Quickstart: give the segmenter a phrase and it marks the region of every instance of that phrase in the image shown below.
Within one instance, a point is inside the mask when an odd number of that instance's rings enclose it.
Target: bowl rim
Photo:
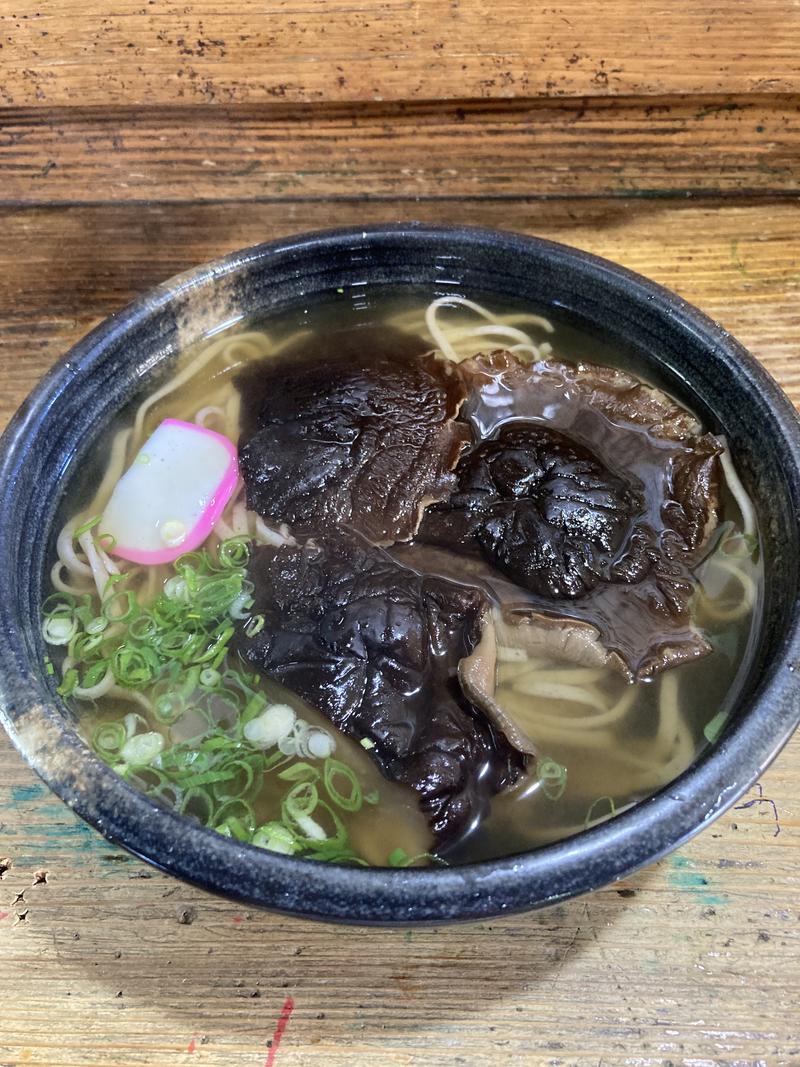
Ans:
[[[552,904],[622,878],[680,846],[730,807],[753,783],[789,739],[800,719],[795,663],[800,663],[800,604],[796,595],[781,645],[772,653],[773,666],[749,698],[747,713],[683,774],[647,799],[600,825],[538,849],[498,859],[448,868],[352,868],[281,856],[228,839],[148,800],[96,758],[75,733],[65,733],[59,710],[16,636],[10,607],[0,599],[0,720],[20,753],[59,797],[110,840],[165,871],[208,890],[251,904],[300,916],[355,923],[410,924],[471,920]],[[285,256],[306,256],[355,244],[405,241],[425,245],[447,240],[467,253],[475,246],[542,258],[593,275],[635,305],[645,300],[678,329],[691,332],[715,360],[735,370],[739,387],[765,397],[781,429],[784,467],[795,515],[800,515],[800,426],[794,407],[771,376],[727,331],[672,291],[620,265],[571,246],[509,231],[411,222],[312,231],[250,246],[172,277],[101,322],[47,372],[12,419],[0,442],[0,485],[7,492],[13,468],[39,432],[53,398],[67,388],[79,368],[85,372],[114,340],[183,294],[212,284],[248,265]],[[13,544],[0,523],[0,561],[12,559]]]

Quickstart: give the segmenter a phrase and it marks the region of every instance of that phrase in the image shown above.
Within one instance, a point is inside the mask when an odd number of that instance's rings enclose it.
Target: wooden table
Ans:
[[[528,0],[239,1],[236,5],[149,0],[39,6],[28,0],[0,4],[0,347],[3,417],[7,418],[42,372],[96,321],[177,270],[268,237],[322,226],[410,218],[505,227],[562,240],[611,257],[679,291],[731,329],[799,401],[800,190],[800,8],[790,0],[568,3],[533,10]],[[0,1065],[326,1065],[683,1065],[800,1065],[800,876],[800,737],[737,807],[677,854],[613,887],[544,912],[475,925],[421,931],[346,929],[282,919],[222,902],[148,869],[83,825],[44,787],[4,740],[0,746],[0,901]]]

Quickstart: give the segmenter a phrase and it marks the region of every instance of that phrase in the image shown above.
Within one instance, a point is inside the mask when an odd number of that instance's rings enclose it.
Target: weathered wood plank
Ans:
[[[422,199],[447,197],[745,195],[800,191],[800,96],[561,100],[301,106],[185,107],[141,111],[134,108],[9,109],[0,114],[0,202],[45,202],[257,200],[414,196]]]
[[[193,1064],[264,1067],[280,1011],[290,996],[293,1009],[275,1061],[283,1067],[456,1067],[492,1067],[510,1063],[593,1066],[599,1063],[749,1065],[791,1067],[800,1057],[794,1001],[800,978],[797,877],[800,842],[800,741],[796,740],[738,808],[670,858],[605,891],[546,911],[480,924],[411,932],[339,928],[270,916],[218,900],[146,868],[104,841],[56,800],[0,738],[0,854],[14,861],[0,883],[0,1062],[66,1067]],[[35,871],[48,872],[36,885]]]
[[[0,215],[3,237],[0,247],[0,308],[4,308],[0,345],[1,414],[6,417],[22,399],[30,383],[101,317],[120,307],[138,293],[181,270],[243,246],[300,230],[405,218],[507,227],[570,243],[617,260],[680,292],[729,328],[784,382],[794,400],[800,403],[800,367],[797,360],[797,339],[800,329],[800,202],[794,199],[777,202],[617,200],[544,201],[339,202],[334,206],[322,203],[270,203],[6,209]]]
[[[278,101],[443,99],[552,95],[796,91],[800,11],[791,0],[760,0],[756,5],[727,0],[715,3],[607,0],[600,10],[594,0],[582,0],[537,7],[524,0],[506,0],[501,6],[488,0],[381,0],[377,3],[348,0],[241,0],[236,5],[200,0],[188,6],[180,0],[122,0],[111,7],[89,0],[47,7],[30,0],[15,0],[0,12],[0,40],[3,45],[0,103],[17,106],[100,105]]]

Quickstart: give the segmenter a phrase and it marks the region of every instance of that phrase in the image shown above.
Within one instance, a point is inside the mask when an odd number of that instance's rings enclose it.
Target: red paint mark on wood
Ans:
[[[285,1000],[279,1017],[272,1035],[271,1043],[265,1063],[265,1067],[273,1067],[282,1038],[285,1031],[294,1008],[294,1001],[291,996],[287,996]]]
[[[7,918],[10,913],[7,911],[0,911],[0,921],[5,920],[3,919]]]
[[[196,1035],[192,1035],[191,1039],[187,1047],[187,1053],[194,1053],[196,1050]]]
[[[235,915],[234,917],[233,915],[233,920],[234,924],[241,924],[244,918],[240,915]]]

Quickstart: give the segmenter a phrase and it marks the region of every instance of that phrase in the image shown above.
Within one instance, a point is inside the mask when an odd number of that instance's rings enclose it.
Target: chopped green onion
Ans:
[[[262,693],[253,693],[250,697],[242,713],[241,722],[244,724],[260,715],[266,707],[268,703],[267,697]]]
[[[209,558],[203,550],[199,551],[189,552],[183,554],[175,560],[174,567],[177,573],[181,573],[188,572],[192,573],[198,568],[202,571],[208,569],[209,563]]]
[[[166,776],[157,768],[153,765],[147,765],[134,768],[129,768],[127,764],[119,764],[131,773],[135,772],[137,783],[148,791],[149,795],[154,796],[160,795],[168,783]]]
[[[544,793],[547,798],[554,801],[560,799],[565,792],[567,781],[567,769],[556,761],[548,757],[539,757],[537,768],[537,778],[542,787]]]
[[[270,822],[258,828],[253,836],[251,843],[256,846],[281,854],[292,855],[301,847],[295,834],[281,823],[275,822]]]
[[[97,753],[104,758],[116,756],[121,750],[127,739],[125,728],[121,723],[109,723],[102,724],[96,728],[92,735],[92,745]]]
[[[78,684],[79,678],[78,671],[73,668],[69,668],[65,673],[61,683],[57,688],[57,693],[63,697],[70,696]]]
[[[78,600],[73,594],[58,592],[47,597],[42,606],[42,615],[47,616],[56,613],[71,613],[78,604]]]
[[[174,694],[165,694],[157,699],[154,704],[154,716],[158,722],[168,725],[172,725],[184,714],[185,706],[182,700]]]
[[[706,739],[710,744],[715,743],[722,732],[729,715],[728,710],[722,710],[715,715],[705,726],[703,731]]]
[[[316,818],[312,819],[310,814],[304,814],[298,817],[297,822],[301,829],[306,819],[311,819],[311,822],[319,829],[314,829],[311,833],[307,832],[301,840],[304,846],[312,850],[315,856],[321,850],[326,851],[334,844],[338,851],[342,848],[346,847],[347,833],[345,826],[338,814],[325,801],[319,800],[314,812]],[[331,824],[331,833],[326,833],[319,820],[325,815]],[[310,823],[307,829],[311,829]],[[320,832],[324,836],[319,836]]]
[[[391,852],[387,858],[387,862],[388,866],[393,867],[405,868],[413,865],[421,860],[429,861],[446,866],[446,861],[431,853],[420,853],[414,856],[409,856],[407,852],[399,846]]]
[[[333,802],[343,810],[353,812],[360,810],[362,806],[362,792],[360,784],[355,774],[350,768],[340,761],[331,758],[325,760],[324,773],[324,783],[326,791]],[[349,784],[349,791],[345,793],[341,792],[335,784],[337,779],[343,779]]]
[[[75,529],[73,536],[74,540],[76,540],[84,534],[98,525],[101,520],[101,516],[99,514],[91,518]]]
[[[600,821],[612,817],[616,815],[616,806],[613,797],[609,796],[602,796],[594,801],[590,807],[585,818],[584,826],[588,828],[593,822]],[[595,809],[605,804],[608,808],[607,812],[599,814],[595,814]]]
[[[292,821],[302,817],[311,815],[319,803],[319,797],[317,787],[313,782],[306,780],[293,787],[283,800],[284,821]]]
[[[178,576],[174,576],[167,580],[163,588],[163,593],[168,599],[175,600],[188,600],[187,584],[185,579]]]
[[[128,688],[140,688],[155,679],[157,663],[153,663],[153,657],[149,650],[144,648],[140,649],[122,646],[114,655],[112,662],[112,669],[119,684]]]
[[[265,619],[262,614],[258,614],[251,617],[245,625],[244,630],[246,637],[251,638],[255,637],[263,630],[265,623]]]
[[[82,604],[74,609],[74,615],[84,627],[89,623],[94,616],[93,607],[89,604]]]
[[[310,764],[303,762],[299,762],[292,765],[279,773],[277,777],[281,780],[295,782],[301,781],[306,782],[315,782],[319,780],[320,776],[320,772]]]
[[[298,828],[309,842],[326,841],[328,836],[322,826],[318,823],[309,815],[300,814],[296,816],[295,821]]]
[[[126,622],[133,618],[138,609],[137,599],[134,593],[130,591],[120,591],[104,599],[102,610],[106,619],[118,622]]]
[[[182,784],[188,788],[203,787],[207,785],[215,785],[219,783],[232,780],[238,775],[238,768],[233,767],[224,769],[203,771],[186,778],[182,779]]]
[[[45,641],[52,646],[68,645],[78,630],[78,622],[75,618],[64,615],[52,615],[45,619],[42,628],[42,634]]]
[[[247,759],[239,759],[228,763],[226,770],[228,775],[224,789],[216,789],[212,790],[219,799],[229,798],[238,799],[249,793],[255,781],[255,774],[253,765]]]
[[[177,692],[184,700],[188,700],[199,684],[201,673],[201,668],[195,665],[186,671],[177,687]]]
[[[206,790],[198,786],[187,790],[183,795],[178,805],[179,812],[196,818],[202,823],[208,825],[213,818],[215,805],[213,800]]]
[[[128,632],[129,637],[136,641],[146,642],[158,632],[158,625],[154,618],[149,614],[145,612],[136,617],[129,623]]]
[[[159,733],[150,730],[149,732],[135,735],[127,740],[120,751],[121,758],[127,763],[133,766],[138,766],[151,763],[162,750],[164,746],[164,737]]]
[[[125,573],[121,573],[119,574],[110,574],[104,586],[103,595],[104,598],[115,586],[127,580],[129,575]]]
[[[245,537],[235,537],[221,543],[218,550],[218,557],[220,565],[225,568],[237,569],[246,567],[250,556],[249,540]]]
[[[336,741],[332,734],[328,731],[321,728],[314,728],[309,731],[305,742],[305,746],[310,756],[319,759],[324,759],[330,757],[335,750],[336,746]]]
[[[92,665],[80,681],[80,689],[90,689],[97,685],[104,679],[109,668],[109,664],[107,660],[102,660]]]
[[[100,605],[92,595],[54,594],[45,601],[42,627],[71,657],[58,690],[62,696],[76,696],[99,685],[111,670],[115,684],[145,694],[153,710],[146,715],[131,711],[119,721],[100,724],[92,735],[93,747],[115,770],[157,802],[169,806],[234,839],[288,855],[308,856],[327,862],[366,864],[349,846],[347,829],[338,812],[357,812],[364,802],[377,803],[377,790],[363,796],[359,780],[345,763],[331,758],[337,742],[331,732],[302,720],[289,705],[273,703],[261,689],[261,676],[228,659],[235,621],[252,638],[266,625],[264,615],[247,615],[253,604],[253,585],[245,576],[250,553],[248,538],[236,537],[212,549],[186,553],[177,560],[161,594],[144,608],[133,589],[119,587],[131,574],[110,575]],[[270,772],[287,790],[280,800],[280,819],[258,824],[253,807]],[[195,733],[190,739],[168,743],[167,734],[179,719],[183,733]],[[48,659],[44,668],[56,671]]]
[[[290,706],[283,704],[270,705],[256,717],[246,722],[243,728],[244,737],[251,743],[262,748],[269,748],[275,745],[282,739],[291,734],[296,722],[296,714]]]
[[[216,818],[228,823],[233,819],[237,825],[248,830],[245,838],[241,836],[241,840],[249,840],[255,830],[256,824],[255,817],[251,804],[237,797],[220,806]]]
[[[129,739],[136,734],[140,725],[148,730],[148,724],[146,719],[141,715],[134,712],[130,712],[124,716],[123,721],[126,731],[126,735]]]
[[[91,653],[100,648],[103,643],[103,636],[99,634],[91,636],[85,633],[77,633],[70,643],[68,652],[71,658],[77,662],[91,660]]]
[[[367,737],[363,737],[360,741],[360,745],[366,750],[372,750],[375,746],[375,742]]]
[[[213,828],[220,834],[245,842],[250,840],[252,835],[252,829],[240,819],[233,815],[216,824]]]
[[[230,617],[238,621],[248,618],[254,602],[253,597],[248,593],[242,591],[231,604],[228,610]]]

